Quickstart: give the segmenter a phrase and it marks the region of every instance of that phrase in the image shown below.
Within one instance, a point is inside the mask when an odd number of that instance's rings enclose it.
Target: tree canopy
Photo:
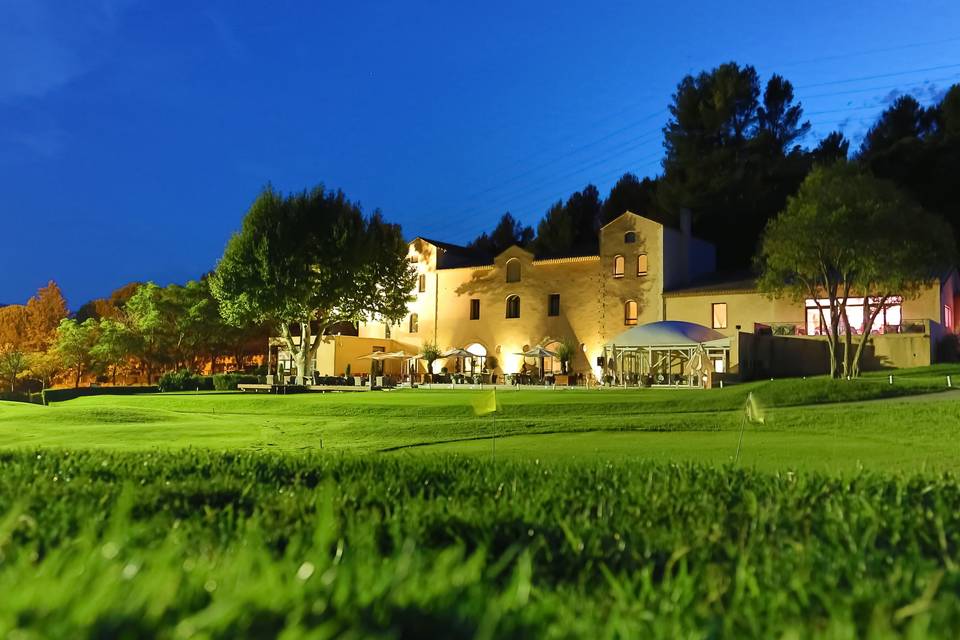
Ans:
[[[893,296],[914,297],[923,285],[935,280],[955,260],[954,241],[950,228],[942,219],[921,209],[890,182],[877,179],[853,163],[836,162],[814,168],[802,184],[796,196],[789,198],[785,210],[767,225],[757,260],[760,288],[772,296],[789,296],[796,300],[812,299],[816,301],[827,335],[831,375],[859,375],[859,364],[875,318]],[[863,326],[856,327],[847,322],[846,306],[851,295],[868,301]],[[856,352],[852,352],[852,335],[861,334]]]
[[[300,379],[312,374],[316,352],[325,328],[340,322],[356,322],[371,317],[395,323],[405,316],[414,284],[413,270],[406,259],[407,247],[398,226],[387,223],[378,211],[368,217],[340,191],[329,191],[319,186],[311,190],[285,195],[268,186],[255,200],[245,217],[240,231],[231,238],[210,282],[222,315],[230,324],[272,323],[285,339],[287,348],[297,361]],[[298,335],[294,336],[290,326],[298,326]],[[313,325],[319,328],[313,336]]]

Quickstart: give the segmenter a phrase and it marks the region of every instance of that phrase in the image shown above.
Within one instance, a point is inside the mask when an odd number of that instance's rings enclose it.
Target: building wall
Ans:
[[[688,224],[677,231],[629,211],[599,230],[599,255],[536,261],[531,253],[513,246],[488,265],[440,269],[437,264],[450,265],[449,254],[420,238],[410,244],[408,257],[425,280],[424,291],[415,288],[409,312],[417,315],[416,332],[410,332],[410,315],[389,329],[380,322],[366,322],[359,327],[360,338],[383,343],[386,349],[416,353],[429,340],[443,350],[478,344],[497,360],[496,373],[516,373],[524,363],[518,353],[536,345],[567,339],[579,347],[571,364],[573,372],[601,374],[596,362],[605,344],[630,327],[624,324],[625,303],[631,299],[638,303],[637,325],[665,320],[683,320],[712,327],[712,303],[727,304],[727,327],[716,329],[731,338],[730,373],[738,374],[742,366],[779,375],[821,373],[825,362],[823,338],[799,336],[754,336],[755,325],[805,324],[804,302],[769,298],[756,292],[740,290],[664,294],[664,290],[683,286],[691,279],[715,271],[715,250],[709,243],[690,237]],[[865,366],[914,366],[934,361],[936,344],[944,330],[942,300],[953,302],[960,289],[955,272],[942,285],[933,282],[914,299],[903,301],[903,319],[929,319],[927,335],[876,337],[865,360]],[[336,349],[344,349],[347,355],[328,356],[338,374],[349,360],[353,371],[369,371],[369,361],[356,358],[371,352],[374,342],[338,341]],[[512,294],[520,297],[520,318],[506,318],[506,300]],[[519,282],[506,282],[507,264],[516,261],[522,273]],[[560,316],[547,315],[549,294],[560,294]],[[624,276],[614,277],[614,259],[619,255],[624,257]],[[480,319],[470,320],[470,299],[480,300]],[[637,273],[637,256],[647,255],[647,274]],[[635,243],[625,242],[628,231],[637,234]],[[454,370],[453,360],[434,365]]]
[[[804,323],[804,304],[782,299],[773,300],[755,292],[734,291],[726,292],[720,291],[694,295],[669,295],[664,298],[666,311],[664,319],[690,322],[713,328],[713,303],[727,303],[727,327],[715,329],[725,336],[734,337],[741,333],[754,333],[754,324],[789,323]],[[733,340],[731,346],[729,369],[732,374],[740,373],[740,359],[738,341]]]
[[[370,374],[372,360],[361,357],[373,353],[376,348],[389,352],[401,350],[401,346],[396,341],[379,338],[351,336],[334,336],[319,345],[316,362],[316,370],[319,375],[344,375],[347,365],[350,365],[351,375]],[[397,360],[388,360],[380,363],[382,373],[396,375],[401,373],[404,366],[403,361]]]

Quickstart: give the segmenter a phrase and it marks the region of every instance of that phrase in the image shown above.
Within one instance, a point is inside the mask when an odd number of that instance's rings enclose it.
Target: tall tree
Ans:
[[[505,212],[494,229],[489,235],[485,231],[467,246],[491,255],[497,255],[514,244],[525,248],[532,242],[534,235],[533,228],[524,225],[513,217],[510,212]]]
[[[940,103],[925,108],[912,96],[902,96],[880,115],[875,125],[870,129],[858,153],[858,158],[875,176],[892,181],[907,192],[925,209],[943,216],[952,226],[956,236],[960,229],[960,158],[960,125],[960,85],[954,85],[946,93]]]
[[[641,180],[632,173],[625,173],[611,189],[602,206],[600,217],[600,226],[604,225],[628,211],[648,217],[655,214],[657,180],[645,177]]]
[[[0,308],[0,347],[8,346],[23,350],[26,348],[28,319],[26,308],[24,305],[7,305]]]
[[[9,389],[10,392],[14,392],[18,381],[27,370],[28,366],[28,355],[18,347],[8,344],[4,345],[0,345],[0,384]]]
[[[165,304],[163,289],[151,281],[139,287],[134,295],[129,299],[124,308],[127,319],[126,323],[131,332],[131,348],[146,372],[148,383],[152,383],[154,374],[159,369],[175,363],[175,346],[173,337],[174,333],[171,326],[173,313],[169,305]]]
[[[129,362],[135,356],[137,344],[136,337],[124,323],[112,318],[103,318],[98,322],[97,338],[96,343],[91,347],[90,354],[98,369],[109,374],[112,384],[116,385],[117,373],[119,368]]]
[[[768,80],[762,104],[760,100],[760,81],[755,68],[730,62],[696,76],[687,76],[679,84],[670,107],[671,118],[664,129],[664,172],[658,183],[657,196],[662,210],[673,215],[686,208],[693,212],[695,232],[718,245],[718,261],[722,267],[743,267],[755,250],[757,241],[767,221],[783,208],[787,196],[793,194],[809,168],[809,161],[795,144],[810,128],[802,119],[802,107],[794,103],[792,86],[778,75]]]
[[[546,256],[561,255],[570,251],[573,245],[574,232],[572,220],[564,208],[562,201],[556,201],[548,210],[538,224],[536,236],[533,245],[536,254]]]
[[[768,80],[763,96],[763,101],[757,110],[758,132],[761,136],[767,136],[782,154],[789,152],[794,144],[808,133],[811,127],[809,121],[801,122],[802,108],[800,104],[794,104],[794,93],[792,84],[779,75],[775,74]]]
[[[890,183],[876,179],[853,164],[837,162],[830,165],[818,165],[804,181],[797,195],[790,198],[784,211],[767,225],[757,263],[761,273],[759,287],[772,296],[789,296],[796,300],[814,299],[827,331],[830,374],[858,375],[864,346],[877,315],[892,296],[912,297],[953,259],[953,240],[950,230],[942,220],[919,209]],[[870,303],[863,327],[854,327],[847,320],[847,304],[850,296],[867,298]],[[852,336],[859,328],[862,334],[856,351],[852,351]]]
[[[859,151],[859,157],[867,162],[880,155],[888,152],[897,145],[916,143],[932,132],[933,114],[922,106],[913,96],[904,95],[897,98],[890,107],[883,112],[876,123],[870,128],[864,138]]]
[[[93,349],[97,342],[99,326],[95,320],[89,319],[80,324],[75,319],[62,319],[58,327],[53,347],[64,369],[72,369],[74,374],[74,387],[78,388],[84,373],[94,368],[95,360],[93,353]]]
[[[542,255],[566,255],[596,251],[598,244],[597,232],[600,225],[602,202],[597,188],[589,183],[583,190],[575,192],[564,202],[558,202],[550,207],[544,217],[538,224],[536,240],[533,245],[536,253]]]
[[[60,321],[68,316],[69,312],[65,300],[59,287],[54,281],[50,281],[47,285],[39,290],[36,295],[28,300],[26,307],[27,323],[26,347],[33,351],[46,351],[56,338],[56,334]]]
[[[847,160],[849,152],[849,140],[846,139],[842,132],[837,131],[833,131],[820,140],[811,153],[811,158],[815,164],[829,164],[841,160]]]
[[[368,217],[340,191],[328,191],[322,187],[285,196],[267,186],[250,208],[239,231],[231,239],[209,283],[225,320],[235,325],[270,322],[282,336],[297,365],[300,381],[311,375],[324,330],[337,322],[356,322],[370,317],[396,323],[406,315],[414,284],[414,273],[406,258],[407,248],[398,225],[388,224],[378,212]],[[313,336],[313,325],[320,329]]]

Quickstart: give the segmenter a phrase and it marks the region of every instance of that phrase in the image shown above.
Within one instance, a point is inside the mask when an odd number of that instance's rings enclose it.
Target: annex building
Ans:
[[[418,276],[408,316],[396,326],[373,322],[360,324],[357,336],[334,336],[319,349],[316,371],[324,375],[339,375],[350,363],[352,373],[370,372],[369,353],[380,351],[415,355],[427,341],[457,355],[434,362],[434,370],[502,377],[527,371],[558,372],[561,364],[553,358],[534,359],[521,355],[539,346],[553,352],[561,341],[575,346],[569,372],[579,380],[698,386],[723,376],[751,377],[825,374],[827,358],[820,317],[814,301],[771,299],[758,292],[750,275],[717,273],[715,246],[693,236],[688,215],[674,228],[628,211],[599,229],[599,251],[590,255],[539,257],[516,245],[493,257],[464,247],[420,237],[410,242],[408,257]],[[865,368],[922,366],[936,361],[937,345],[945,334],[954,332],[960,296],[960,280],[955,269],[932,279],[917,298],[891,300],[871,328],[873,336],[863,362]],[[395,374],[426,373],[422,360],[384,361],[384,371]],[[862,326],[864,299],[851,299],[847,315],[852,326]]]

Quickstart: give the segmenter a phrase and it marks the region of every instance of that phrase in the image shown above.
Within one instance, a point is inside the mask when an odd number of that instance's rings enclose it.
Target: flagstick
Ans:
[[[734,463],[735,465],[738,463],[741,447],[742,440],[746,419],[746,414],[744,413],[741,419],[740,431],[738,441]]]
[[[495,464],[496,446],[496,419],[495,421],[496,412],[492,412],[493,436],[493,461]]]

